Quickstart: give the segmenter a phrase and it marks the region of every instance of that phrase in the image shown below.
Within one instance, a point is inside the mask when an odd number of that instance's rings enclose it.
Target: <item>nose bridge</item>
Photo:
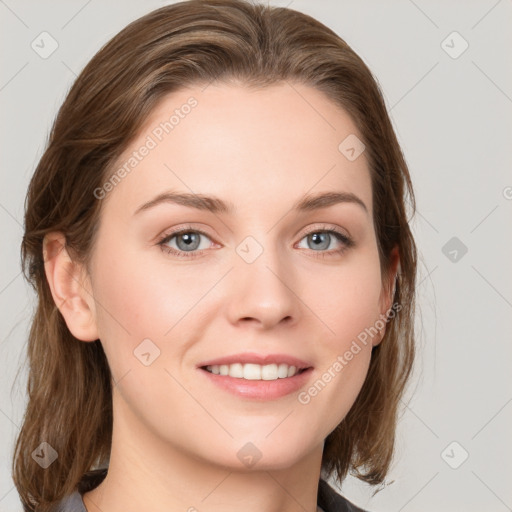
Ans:
[[[278,323],[284,319],[288,321],[297,316],[297,298],[293,292],[294,273],[287,260],[283,258],[281,248],[270,233],[264,235],[248,236],[239,243],[235,250],[234,267],[230,289],[232,321],[252,319],[259,322],[267,327]]]

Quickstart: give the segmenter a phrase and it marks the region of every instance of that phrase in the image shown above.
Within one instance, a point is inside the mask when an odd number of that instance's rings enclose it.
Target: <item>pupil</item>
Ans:
[[[185,233],[187,234],[183,234],[178,237],[178,245],[179,247],[183,244],[179,242],[183,242],[185,249],[196,248],[198,242],[197,238],[198,238],[196,234],[192,233]],[[194,240],[194,237],[196,237],[196,240]],[[180,247],[181,250],[184,247]]]
[[[321,245],[321,248],[325,248],[329,246],[327,238],[328,234],[329,233],[316,233],[312,235],[311,236],[311,237],[315,244],[317,248]],[[324,237],[324,240],[322,240],[322,237]]]

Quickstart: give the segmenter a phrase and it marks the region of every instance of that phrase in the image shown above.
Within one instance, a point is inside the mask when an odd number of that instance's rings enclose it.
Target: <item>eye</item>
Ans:
[[[164,236],[158,243],[163,251],[180,257],[191,258],[202,254],[203,250],[211,246],[211,244],[207,244],[198,251],[201,244],[201,238],[205,238],[209,239],[208,235],[204,232],[200,230],[187,227],[173,232]],[[175,248],[171,246],[175,244]]]
[[[167,234],[157,242],[163,251],[176,256],[186,258],[194,258],[202,255],[205,250],[211,247],[211,240],[206,232],[188,226]],[[334,229],[320,229],[316,228],[308,233],[300,240],[306,240],[310,249],[314,252],[316,257],[326,257],[339,255],[345,252],[349,248],[355,245],[353,240],[346,235]],[[210,240],[210,243],[205,243],[201,246],[202,239]],[[335,248],[331,248],[334,244]]]
[[[334,229],[316,229],[310,232],[300,241],[305,240],[309,247],[306,248],[310,248],[313,247],[312,251],[320,253],[315,255],[320,257],[333,256],[341,254],[354,245],[354,243],[352,239],[346,235]],[[337,246],[339,247],[326,251],[331,245]]]

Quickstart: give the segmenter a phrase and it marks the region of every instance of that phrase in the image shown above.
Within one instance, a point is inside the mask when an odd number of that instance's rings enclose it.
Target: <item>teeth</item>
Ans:
[[[289,366],[286,364],[272,364],[266,365],[234,363],[230,365],[215,365],[207,366],[206,370],[214,374],[228,376],[236,378],[242,378],[248,380],[276,380],[279,378],[284,378],[291,377],[298,373],[299,370],[294,366]]]

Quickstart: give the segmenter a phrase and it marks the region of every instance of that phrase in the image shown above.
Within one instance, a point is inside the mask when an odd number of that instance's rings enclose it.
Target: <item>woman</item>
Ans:
[[[315,19],[295,11],[234,0],[193,0],[163,7],[131,23],[97,53],[76,80],[58,114],[47,147],[32,178],[27,197],[22,255],[25,273],[40,299],[29,336],[29,401],[13,459],[13,478],[26,511],[227,510],[359,510],[325,482],[332,476],[340,485],[349,472],[373,486],[383,482],[392,460],[398,406],[413,363],[416,250],[404,206],[408,195],[414,212],[413,186],[378,86],[367,67],[342,39]]]

